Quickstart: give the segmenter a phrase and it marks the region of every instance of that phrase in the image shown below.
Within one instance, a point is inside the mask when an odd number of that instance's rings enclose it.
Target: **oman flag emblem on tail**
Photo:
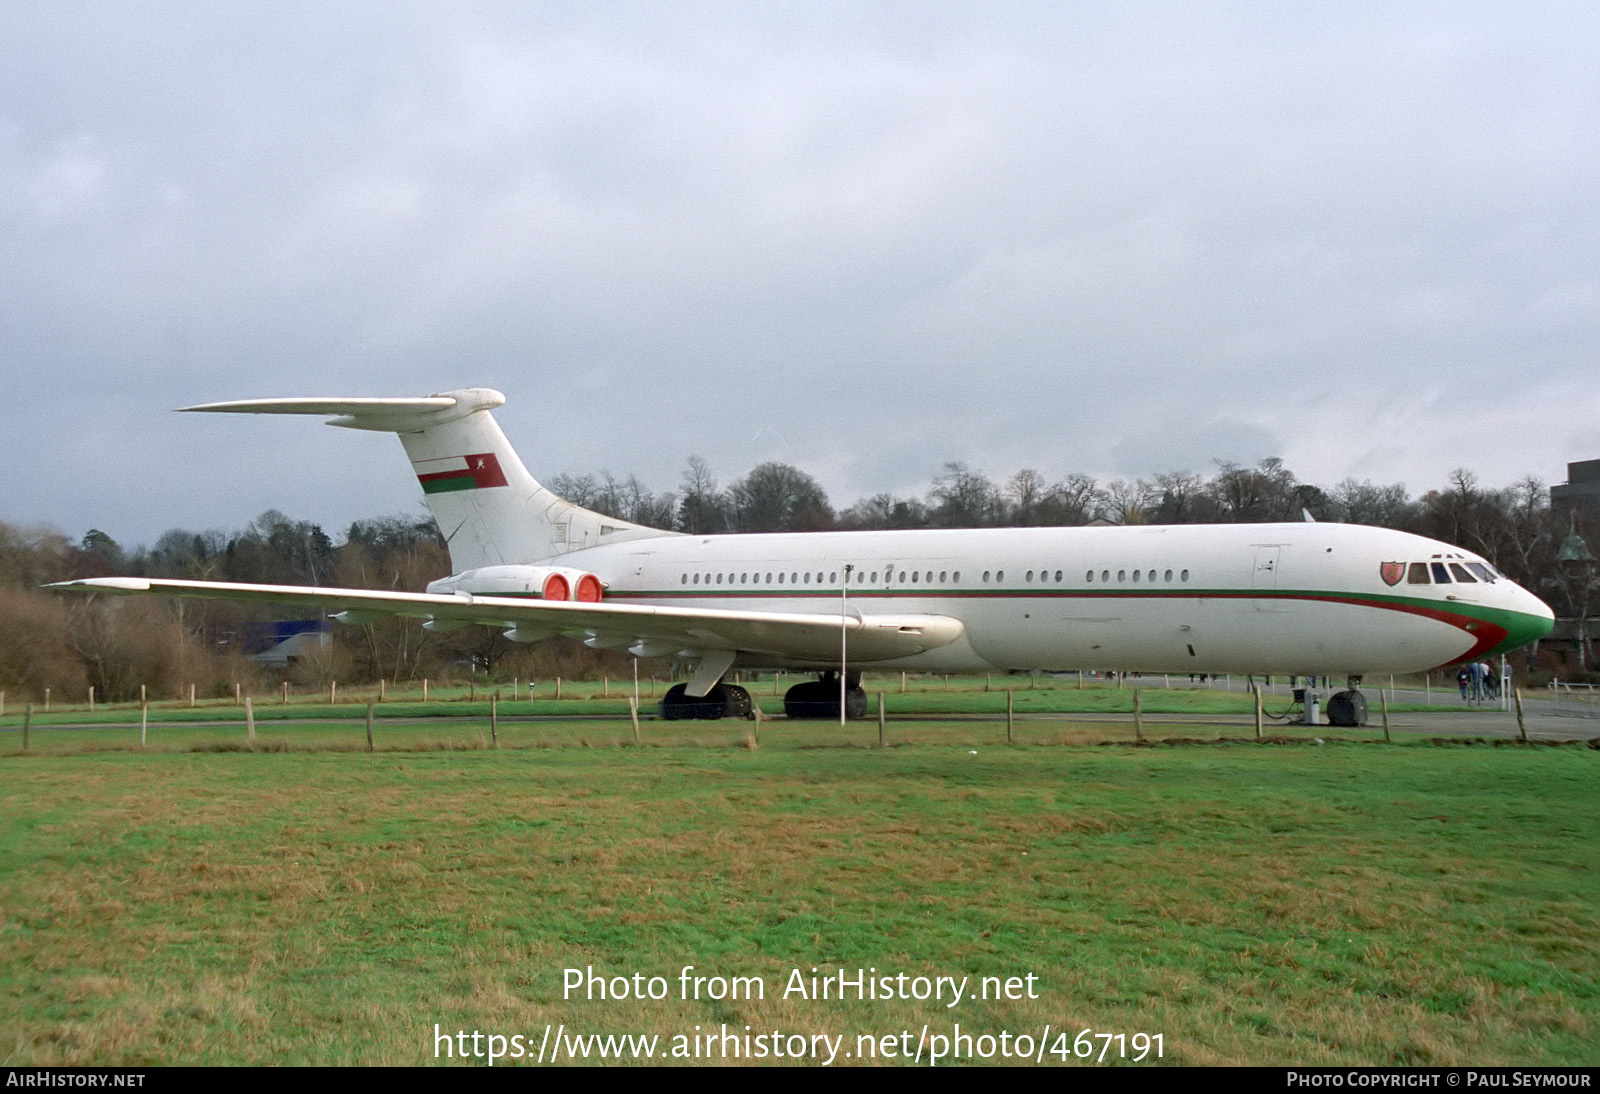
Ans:
[[[413,465],[426,495],[439,493],[504,486],[509,485],[494,452],[420,461]]]

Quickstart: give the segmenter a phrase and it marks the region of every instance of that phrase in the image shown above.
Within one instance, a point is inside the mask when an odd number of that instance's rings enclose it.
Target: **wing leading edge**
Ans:
[[[705,656],[718,652],[769,660],[772,667],[838,664],[842,629],[846,634],[850,662],[889,661],[949,645],[961,637],[965,627],[958,619],[936,615],[833,615],[536,600],[457,593],[450,595],[353,589],[121,577],[69,581],[47,587],[66,591],[164,595],[315,606],[355,623],[390,616],[425,618],[443,627],[474,624],[503,627],[522,642],[560,634],[583,635],[591,646],[629,650],[640,656]]]

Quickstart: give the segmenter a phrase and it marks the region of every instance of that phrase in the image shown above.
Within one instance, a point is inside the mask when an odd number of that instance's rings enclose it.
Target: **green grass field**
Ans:
[[[981,1033],[1160,1033],[1166,1063],[1592,1064],[1600,1060],[1599,752],[1584,748],[1359,743],[1113,747],[1074,743],[1128,737],[1127,721],[1018,722],[1019,745],[1006,747],[1003,724],[890,723],[891,749],[875,749],[876,726],[767,726],[753,749],[749,723],[650,724],[636,749],[627,720],[501,724],[501,750],[486,749],[487,728],[381,724],[378,753],[367,754],[359,720],[260,728],[260,751],[239,751],[239,728],[186,727],[147,752],[129,751],[123,727],[55,732],[30,755],[0,754],[0,1016],[6,1064],[429,1063],[435,1026],[540,1040],[547,1023],[582,1033],[674,1035],[718,1027],[846,1036],[845,1053],[860,1034]],[[1037,975],[1036,1000],[826,1001],[780,997],[793,969],[981,978]],[[592,967],[603,976],[660,975],[672,990],[663,1001],[562,999],[563,969]],[[682,966],[702,975],[760,977],[764,1000],[679,999]],[[1208,738],[1238,728],[1161,726],[1162,734]]]

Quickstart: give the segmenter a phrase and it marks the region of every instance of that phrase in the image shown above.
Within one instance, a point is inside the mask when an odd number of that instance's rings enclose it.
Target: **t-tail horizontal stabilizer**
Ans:
[[[567,503],[535,481],[510,445],[490,411],[506,402],[503,394],[487,388],[469,388],[422,397],[386,398],[308,397],[227,401],[179,408],[187,412],[320,415],[340,427],[397,433],[410,459],[425,500],[447,542],[454,573],[494,565],[537,563],[577,550],[609,543],[675,534],[622,521]]]

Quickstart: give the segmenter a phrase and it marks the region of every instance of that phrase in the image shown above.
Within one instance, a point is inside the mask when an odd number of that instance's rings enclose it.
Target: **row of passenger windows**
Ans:
[[[1460,583],[1494,582],[1498,574],[1484,563],[1468,562],[1464,564],[1453,562],[1447,563],[1435,561],[1430,563],[1414,562],[1408,566],[1407,583],[1412,585]]]
[[[703,574],[681,574],[680,583],[686,585],[798,585],[839,586],[839,571],[825,572],[755,572]],[[935,584],[935,571],[899,571],[898,582],[904,584]],[[853,577],[853,585],[871,585],[880,583],[880,572],[856,571]],[[938,571],[937,583],[960,582],[961,571]],[[882,572],[881,579],[884,584],[896,582],[896,574],[893,570]],[[989,576],[986,572],[983,580],[988,581]]]
[[[824,572],[734,572],[709,574],[685,573],[680,576],[680,585],[694,585],[793,586],[798,585],[839,586],[839,571]],[[896,584],[905,585],[960,583],[961,571],[891,571],[855,571],[852,585]],[[1176,578],[1173,569],[1161,570],[1131,570],[1131,583],[1171,583]],[[1062,583],[1065,571],[1058,570],[1025,571],[1025,583]],[[1084,583],[1111,583],[1112,571],[1085,571]],[[1005,570],[982,572],[982,583],[1005,582]],[[1116,582],[1129,582],[1129,570],[1116,570]],[[1181,582],[1189,581],[1189,569],[1179,571],[1176,579]]]
[[[1163,571],[1152,569],[1147,571],[1137,570],[1131,571],[1131,582],[1136,584],[1147,580],[1148,584],[1171,583],[1176,579],[1172,568]],[[1120,583],[1128,581],[1130,577],[1129,571],[1119,569],[1116,573],[1115,580]],[[1099,583],[1109,583],[1112,579],[1111,570],[1101,570],[1098,577]],[[1182,569],[1177,575],[1178,582],[1188,582],[1190,578],[1190,570]],[[1086,572],[1085,581],[1089,583],[1095,583],[1097,579],[1094,570]],[[1058,571],[1057,580],[1060,576]]]

